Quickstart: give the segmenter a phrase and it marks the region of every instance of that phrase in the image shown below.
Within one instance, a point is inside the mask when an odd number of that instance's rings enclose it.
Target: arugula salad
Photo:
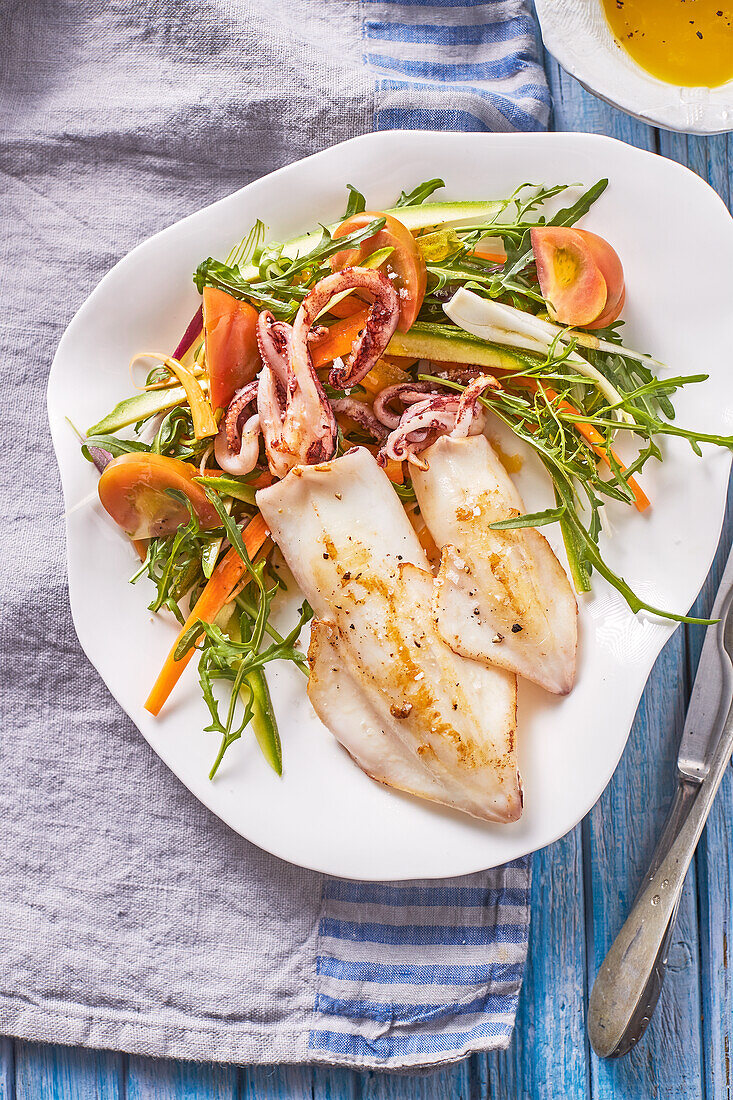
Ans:
[[[255,495],[309,465],[318,468],[360,447],[376,457],[431,563],[439,561],[441,551],[417,501],[415,481],[427,469],[426,450],[467,415],[498,420],[538,456],[554,492],[554,506],[536,514],[513,512],[491,524],[495,531],[519,531],[559,524],[575,592],[588,592],[597,573],[619,591],[634,612],[644,610],[680,622],[704,622],[646,604],[607,564],[602,550],[604,509],[609,500],[627,506],[632,515],[653,507],[642,486],[646,464],[663,461],[663,437],[683,437],[698,455],[704,442],[731,449],[733,438],[702,433],[676,423],[673,396],[681,387],[703,382],[707,375],[660,376],[661,363],[623,341],[624,274],[621,261],[609,241],[576,226],[608,185],[604,179],[580,194],[568,185],[523,185],[505,199],[441,202],[442,181],[435,178],[399,195],[391,208],[373,212],[358,189],[350,185],[342,217],[285,243],[268,241],[266,227],[258,221],[224,259],[204,258],[192,276],[202,303],[174,351],[142,351],[132,363],[142,375],[140,389],[86,430],[80,450],[99,470],[99,499],[140,556],[131,582],[150,586],[150,611],[175,617],[181,629],[144,705],[157,716],[195,654],[202,693],[218,743],[210,774],[213,780],[228,748],[251,727],[271,768],[282,775],[282,749],[268,686],[267,667],[273,661],[292,661],[307,678],[310,663],[298,639],[314,612],[304,600],[296,626],[283,637],[270,620],[283,581],[272,565],[273,538]],[[637,445],[635,458],[626,465],[617,454],[617,440],[630,434]]]

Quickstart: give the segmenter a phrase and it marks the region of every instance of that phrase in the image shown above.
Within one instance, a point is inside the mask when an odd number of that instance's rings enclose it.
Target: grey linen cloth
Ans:
[[[116,705],[77,643],[68,607],[61,494],[45,416],[45,386],[53,352],[66,325],[99,279],[118,259],[148,235],[279,166],[372,128],[376,91],[361,56],[361,5],[338,0],[227,3],[215,0],[6,0],[0,12],[0,153],[3,382],[1,392],[3,436],[0,607],[3,738],[0,774],[0,1032],[35,1039],[122,1049],[146,1054],[240,1062],[306,1061],[312,1023],[323,877],[291,866],[255,849],[208,812],[168,771]],[[508,990],[516,997],[526,943],[516,954],[519,976]],[[381,1064],[367,1052],[355,1065]],[[527,889],[528,869],[523,867],[516,884]]]

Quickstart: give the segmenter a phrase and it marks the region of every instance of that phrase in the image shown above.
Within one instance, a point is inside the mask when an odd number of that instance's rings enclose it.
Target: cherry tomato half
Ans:
[[[586,327],[590,329],[602,328],[616,320],[622,311],[625,301],[625,281],[623,268],[619,256],[610,244],[602,237],[588,230],[576,229],[575,232],[581,235],[590,249],[595,261],[605,280],[607,288],[607,297],[606,304],[600,316]]]
[[[100,477],[98,490],[101,503],[108,513],[132,539],[142,539],[170,535],[189,521],[190,515],[185,503],[169,493],[169,489],[177,490],[189,500],[202,526],[208,528],[220,525],[219,517],[200,486],[193,481],[199,472],[194,466],[173,458],[145,452],[133,452],[118,457],[107,465]]]
[[[227,408],[236,391],[256,377],[261,365],[256,336],[257,310],[247,302],[238,300],[220,289],[206,286],[203,292],[203,306],[206,360],[210,383],[210,399],[213,410]]]
[[[564,324],[589,328],[602,328],[618,317],[625,301],[624,275],[620,259],[610,244],[601,237],[589,231],[566,227],[544,226],[531,229],[532,245],[540,286],[553,319]]]
[[[377,218],[385,218],[385,226],[374,235],[363,241],[359,248],[342,250],[330,259],[333,271],[349,266],[355,266],[378,250],[389,247],[394,250],[385,262],[386,274],[394,276],[392,282],[400,297],[400,318],[397,329],[402,332],[408,331],[419,313],[426,292],[427,274],[425,262],[412,235],[406,227],[394,217],[380,212],[373,213],[363,212],[346,219],[333,233],[333,238],[340,238],[363,228]]]

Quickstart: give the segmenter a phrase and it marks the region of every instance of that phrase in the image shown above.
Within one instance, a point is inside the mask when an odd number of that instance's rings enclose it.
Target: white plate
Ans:
[[[160,756],[195,795],[243,836],[284,859],[339,876],[385,880],[449,876],[491,867],[546,845],[571,829],[592,807],[609,780],[623,749],[648,672],[673,628],[670,624],[632,615],[621,598],[599,579],[592,597],[582,599],[578,686],[562,701],[520,683],[519,753],[526,795],[523,820],[510,826],[491,826],[381,787],[362,774],[315,717],[307,700],[301,674],[287,666],[272,681],[284,748],[284,778],[275,777],[248,736],[231,748],[215,783],[207,779],[217,737],[201,732],[207,719],[193,666],[157,721],[143,709],[143,702],[177,631],[174,623],[146,612],[150,585],[126,583],[135,565],[132,549],[95,501],[96,471],[82,459],[66,417],[84,429],[131,392],[127,361],[137,349],[172,349],[199,302],[190,275],[202,257],[225,254],[259,216],[277,240],[340,215],[349,181],[363,189],[373,210],[391,203],[401,190],[438,174],[446,178],[448,198],[506,197],[522,181],[592,183],[606,175],[611,184],[583,224],[607,236],[623,258],[627,279],[627,339],[632,347],[653,351],[677,373],[707,371],[711,380],[677,396],[678,420],[708,431],[732,431],[730,319],[733,296],[733,223],[721,201],[705,183],[680,165],[609,139],[579,134],[479,134],[386,132],[355,139],[276,172],[165,230],[135,249],[104,278],[66,330],[53,364],[48,391],[49,416],[66,499],[71,607],[80,642],[113,694]],[[706,576],[720,533],[729,465],[728,454],[709,447],[700,461],[684,441],[670,440],[664,461],[643,479],[654,506],[646,516],[624,511],[616,521],[616,536],[603,546],[609,561],[651,603],[679,611],[687,611]],[[547,480],[530,456],[517,479],[530,510],[552,503]],[[680,228],[695,248],[680,249]],[[503,447],[518,452],[513,436]]]
[[[675,131],[704,134],[724,132],[733,130],[733,80],[714,88],[678,86],[661,80],[644,70],[617,42],[604,15],[601,0],[536,0],[536,9],[545,46],[563,68],[592,93],[640,120]]]

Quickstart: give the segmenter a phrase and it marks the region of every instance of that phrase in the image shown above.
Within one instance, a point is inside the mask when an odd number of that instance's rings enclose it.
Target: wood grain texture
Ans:
[[[15,1100],[124,1100],[124,1056],[119,1053],[19,1042],[15,1044]]]
[[[733,1041],[733,968],[729,957],[733,939],[733,768],[729,767],[714,804],[697,853],[696,864],[698,883],[700,926],[700,955],[705,1093],[707,1100],[731,1100],[733,1093],[732,1045]],[[695,614],[709,614],[720,577],[730,549],[733,524],[733,484],[729,489],[727,518],[718,553],[705,585],[695,605]],[[688,627],[688,659],[691,677],[696,670],[702,643],[702,628]]]
[[[612,782],[590,816],[585,834],[586,895],[589,901],[586,929],[590,986],[605,953],[628,913],[660,829],[673,791],[674,764],[689,686],[678,670],[686,666],[684,632],[678,631],[658,660],[642,700],[626,750]],[[694,870],[683,896],[676,938],[671,952],[669,974],[655,1018],[641,1046],[625,1059],[606,1063],[591,1055],[591,1096],[601,1098],[629,1098],[680,1095],[693,1098],[702,1096],[702,1047],[700,1025],[700,982]],[[555,128],[581,130],[613,136],[653,152],[659,145],[657,132],[598,101],[550,62],[547,66],[555,103]]]
[[[15,1077],[14,1054],[14,1045],[12,1040],[4,1038],[0,1040],[0,1100],[14,1100],[15,1094]]]
[[[236,1067],[143,1058],[130,1056],[127,1069],[126,1100],[238,1100],[238,1072]]]
[[[533,861],[532,913],[529,956],[513,1040],[509,1050],[484,1057],[479,1095],[484,1100],[532,1100],[552,1095],[568,1100],[585,1100],[589,1089],[589,1076],[584,1018],[586,994],[586,951],[584,923],[583,848],[582,830],[580,826],[556,844],[536,854]]]

